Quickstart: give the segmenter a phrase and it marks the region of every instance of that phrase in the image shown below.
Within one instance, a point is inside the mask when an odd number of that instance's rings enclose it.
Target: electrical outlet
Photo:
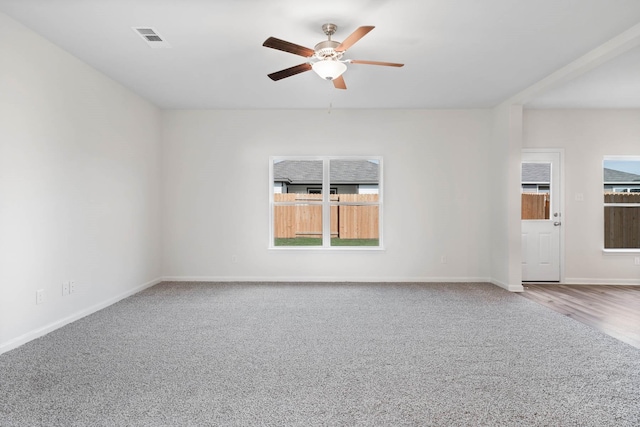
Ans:
[[[444,255],[442,255],[440,260],[441,264],[446,264],[447,262],[447,257]]]
[[[640,266],[640,257],[635,257],[634,262],[634,263],[636,266]]]
[[[75,281],[70,281],[68,282],[69,286],[69,294],[72,294],[76,292],[77,288]]]
[[[36,304],[39,305],[43,303],[44,301],[44,289],[41,289],[36,291]]]
[[[232,255],[231,259],[232,263],[237,264],[238,262],[238,256],[236,255]]]
[[[70,291],[70,282],[65,281],[62,285],[62,296],[66,296],[69,295]]]

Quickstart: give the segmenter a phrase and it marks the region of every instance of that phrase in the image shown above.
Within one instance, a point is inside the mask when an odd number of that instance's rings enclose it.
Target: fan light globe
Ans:
[[[328,80],[332,80],[339,77],[341,75],[346,71],[347,67],[344,63],[334,60],[324,60],[316,62],[312,65],[312,69],[322,78]]]

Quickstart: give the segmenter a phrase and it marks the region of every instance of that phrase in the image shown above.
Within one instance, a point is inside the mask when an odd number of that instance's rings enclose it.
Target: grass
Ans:
[[[276,246],[322,246],[322,238],[300,237],[298,238],[276,238],[274,244]],[[379,246],[379,239],[349,239],[331,238],[331,246]]]

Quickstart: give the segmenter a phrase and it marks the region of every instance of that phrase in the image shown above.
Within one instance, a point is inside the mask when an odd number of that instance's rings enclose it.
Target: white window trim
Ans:
[[[385,251],[383,229],[384,225],[383,212],[383,156],[269,156],[269,163],[269,224],[268,249],[276,251],[316,251],[320,252],[333,251]],[[334,160],[377,160],[379,165],[378,188],[378,202],[330,202],[330,191],[324,191],[321,203],[310,202],[309,204],[321,205],[323,209],[323,218],[329,218],[329,220],[323,220],[323,246],[274,246],[274,240],[274,193],[273,189],[274,175],[273,168],[274,162],[279,160],[292,160],[323,161],[323,175],[322,188],[330,188],[329,161]],[[379,246],[331,246],[330,211],[331,206],[339,206],[341,205],[371,205],[378,206],[379,236]],[[284,202],[279,202],[278,205],[295,205],[298,203]]]

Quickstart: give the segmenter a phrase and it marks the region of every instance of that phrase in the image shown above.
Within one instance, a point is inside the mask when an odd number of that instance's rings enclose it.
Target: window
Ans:
[[[330,249],[343,248],[378,249],[382,247],[382,157],[271,157],[270,162],[270,248],[283,248],[300,247]]]
[[[548,220],[550,217],[550,208],[551,196],[550,192],[551,174],[551,163],[531,162],[523,162],[521,166],[521,220]]]
[[[603,165],[604,211],[604,248],[615,250],[640,250],[640,157],[605,157]]]

